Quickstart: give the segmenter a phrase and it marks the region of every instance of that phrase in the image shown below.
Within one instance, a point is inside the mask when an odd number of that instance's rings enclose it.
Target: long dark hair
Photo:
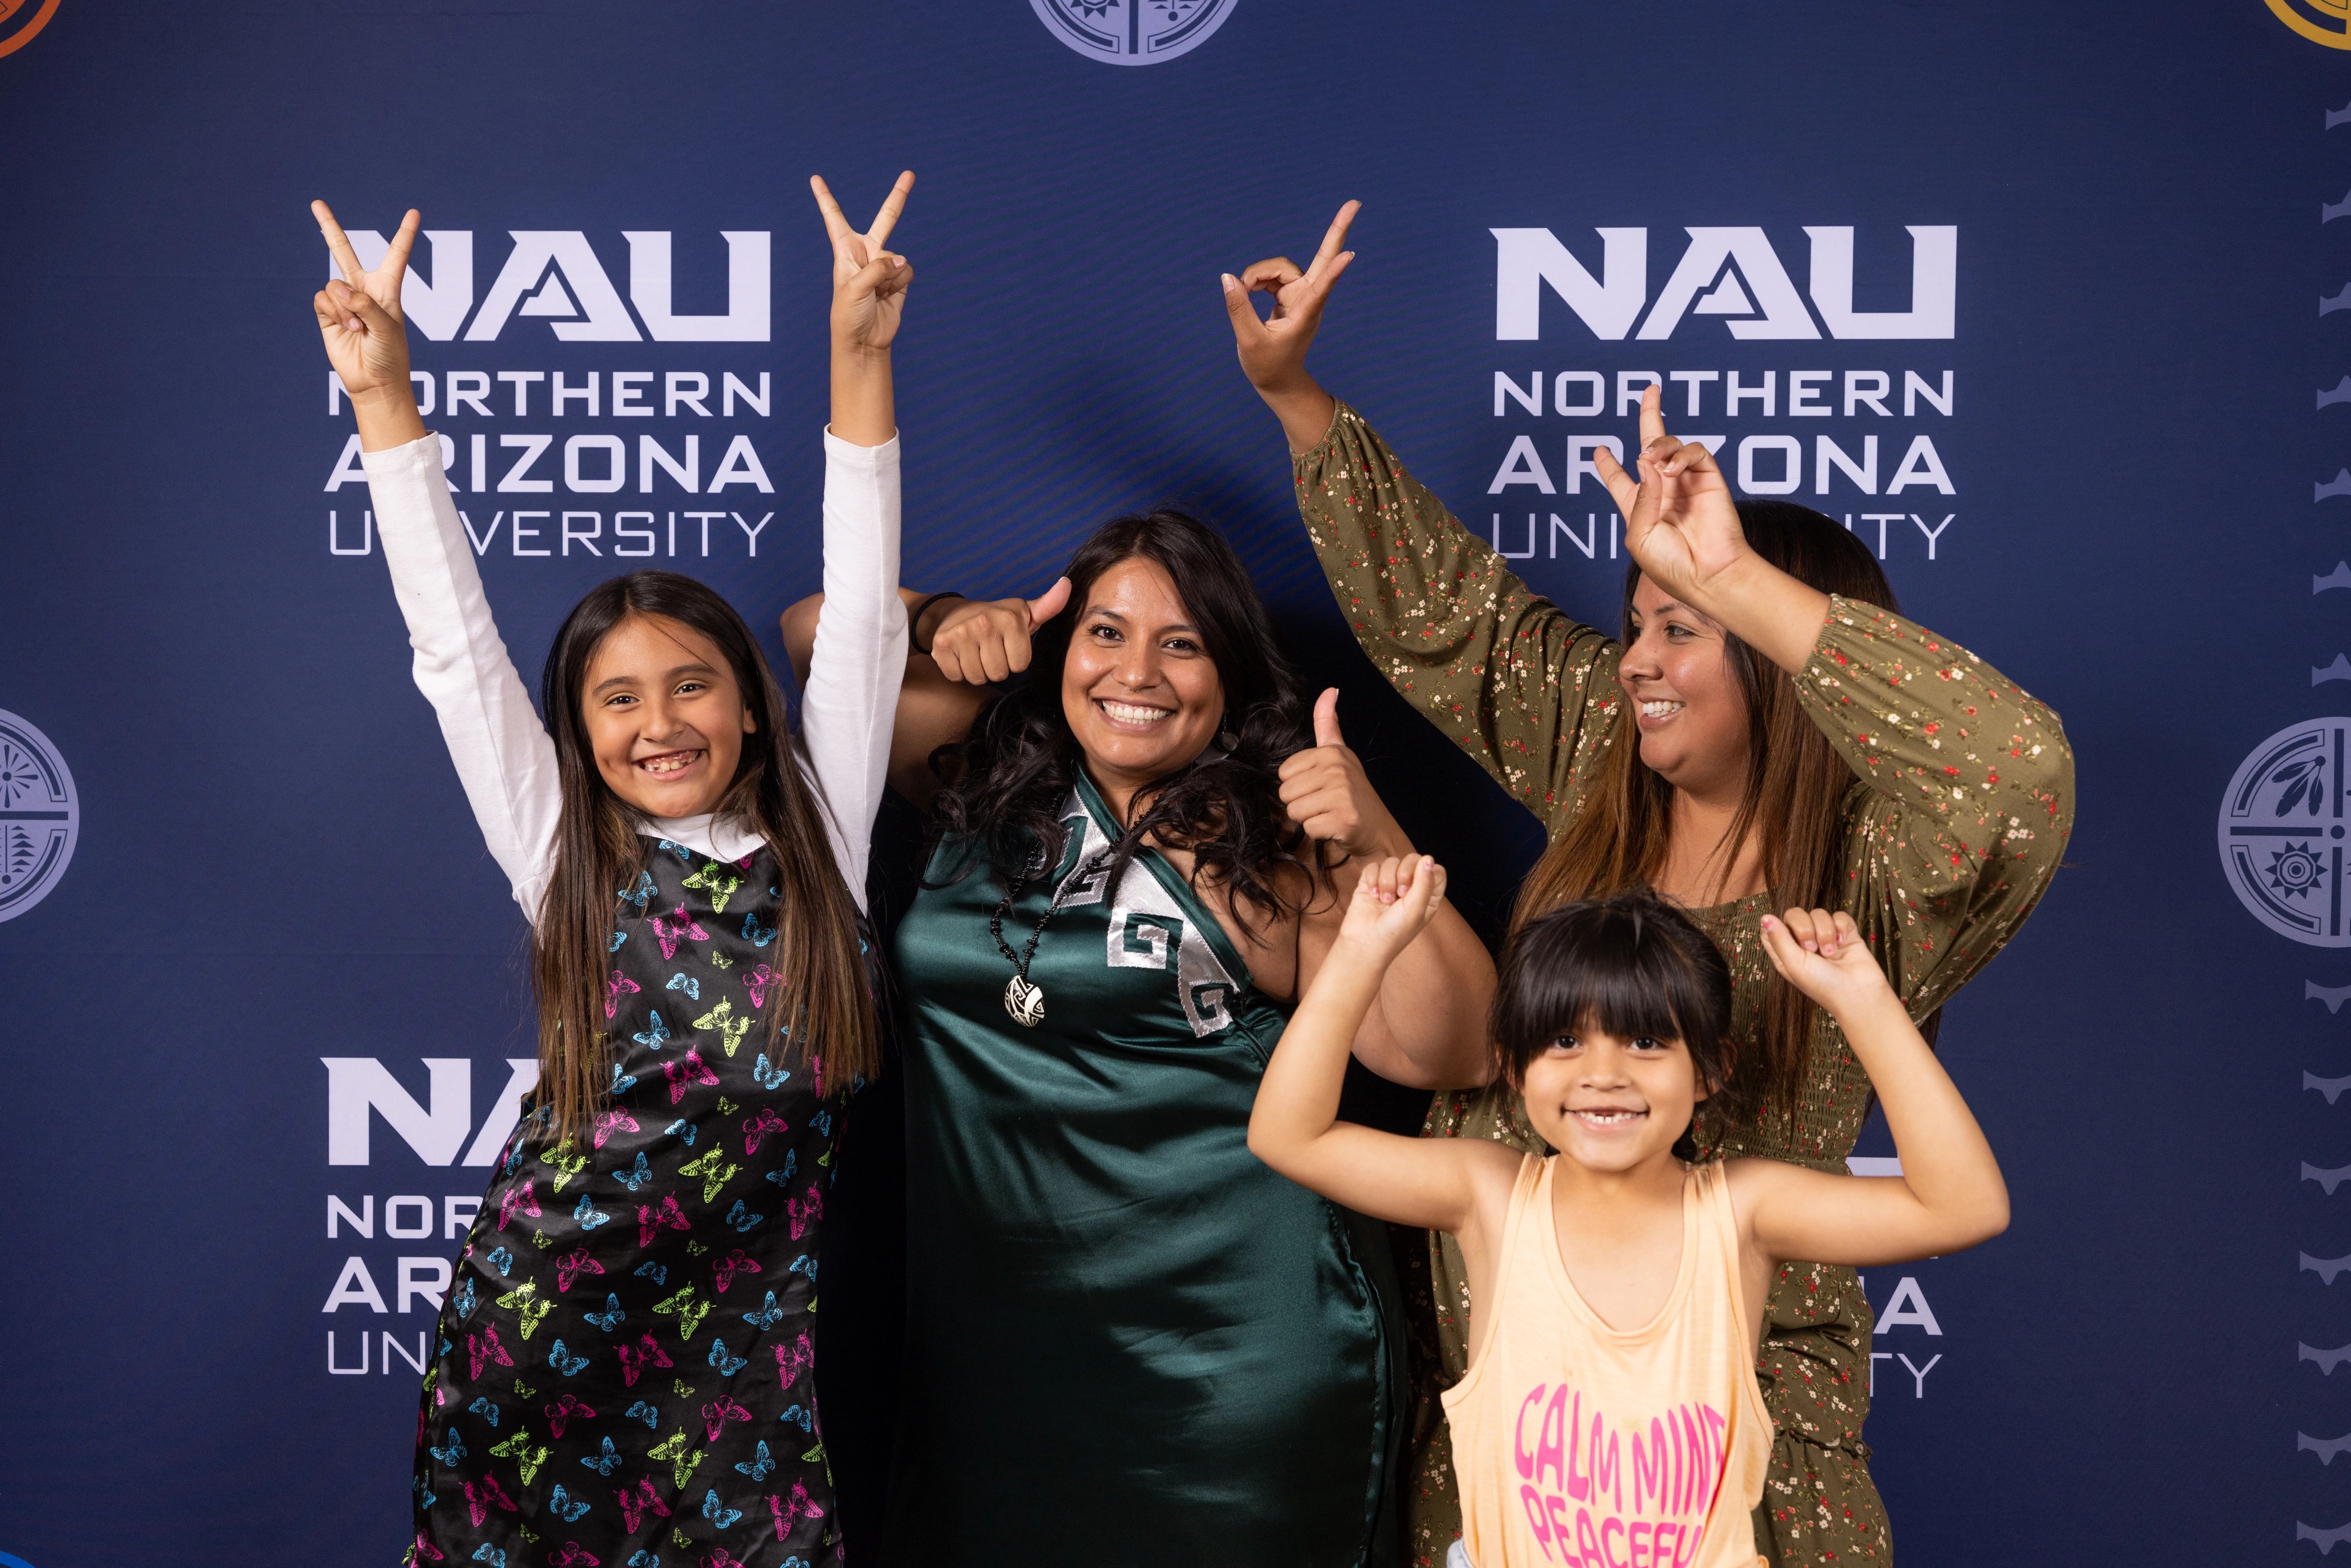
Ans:
[[[1279,797],[1279,765],[1312,741],[1304,694],[1246,569],[1220,534],[1186,513],[1164,507],[1106,523],[1079,549],[1066,570],[1072,587],[1064,611],[1034,632],[1029,670],[979,716],[967,740],[934,756],[943,788],[935,803],[934,834],[964,849],[949,878],[967,874],[975,858],[984,859],[1002,883],[1035,874],[1040,849],[1048,873],[1067,852],[1061,813],[1081,760],[1062,706],[1061,682],[1071,639],[1094,582],[1115,564],[1138,558],[1157,563],[1171,578],[1222,686],[1225,712],[1221,734],[1198,758],[1152,786],[1119,841],[1109,869],[1113,888],[1146,839],[1194,855],[1193,882],[1223,886],[1236,914],[1251,930],[1297,913],[1305,901],[1286,898],[1279,889],[1280,867],[1295,864],[1322,882],[1320,852],[1301,856],[1302,834],[1288,820]]]
[[[1844,797],[1858,779],[1802,708],[1789,675],[1726,632],[1726,653],[1745,700],[1752,762],[1739,809],[1723,841],[1719,862],[1726,876],[1750,834],[1760,834],[1762,872],[1773,905],[1836,908],[1844,906]],[[1514,925],[1574,900],[1599,897],[1649,883],[1662,865],[1669,839],[1672,786],[1641,761],[1632,704],[1621,700],[1604,769],[1575,817],[1550,846],[1521,887]],[[1899,606],[1883,570],[1865,545],[1827,516],[1786,501],[1740,501],[1737,507],[1749,546],[1768,563],[1821,591],[1894,611]],[[1801,1085],[1816,1009],[1774,971],[1768,974],[1757,1040],[1742,1066],[1762,1100],[1792,1110]],[[1624,635],[1628,643],[1639,568],[1628,565],[1622,602]]]
[[[618,899],[645,864],[646,841],[636,834],[640,815],[611,791],[598,770],[582,706],[585,680],[594,652],[615,627],[630,617],[663,617],[697,632],[717,647],[755,723],[716,812],[738,821],[769,844],[778,863],[781,906],[777,963],[784,980],[768,1007],[769,1037],[780,1058],[785,1030],[803,1056],[817,1042],[833,1091],[879,1071],[879,1030],[865,977],[853,904],[832,853],[816,793],[803,775],[780,692],[748,628],[724,598],[689,577],[645,570],[606,581],[580,601],[558,633],[541,674],[541,707],[555,745],[562,799],[554,864],[533,935],[532,972],[540,1023],[538,1105],[549,1112],[557,1136],[570,1136],[586,1125],[605,1095],[609,1075],[601,998]]]

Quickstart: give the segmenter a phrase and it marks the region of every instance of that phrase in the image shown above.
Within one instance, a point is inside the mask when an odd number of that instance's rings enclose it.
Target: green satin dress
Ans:
[[[1062,886],[1029,972],[1046,1003],[1034,1028],[1014,1022],[1002,999],[1013,969],[988,933],[1003,887],[982,862],[959,882],[924,890],[898,929],[896,959],[907,1007],[909,1311],[904,1393],[884,1563],[1307,1568],[1397,1562],[1401,1535],[1393,1479],[1402,1449],[1400,1332],[1384,1230],[1274,1174],[1248,1152],[1245,1134],[1257,1087],[1287,1015],[1259,991],[1215,916],[1161,856],[1141,852],[1114,890],[1100,870],[1116,824],[1083,778],[1066,805],[1069,844],[1055,874],[1029,883],[1002,925],[1016,953]],[[946,876],[958,859],[952,844],[934,857],[931,880]]]

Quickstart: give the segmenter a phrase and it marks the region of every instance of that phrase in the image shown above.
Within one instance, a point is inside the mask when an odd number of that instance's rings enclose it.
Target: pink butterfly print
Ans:
[[[700,1409],[705,1423],[709,1440],[716,1441],[726,1423],[729,1421],[750,1421],[750,1412],[726,1396],[721,1395],[716,1401],[704,1405]]]
[[[469,1376],[478,1378],[485,1364],[491,1362],[510,1367],[515,1364],[499,1340],[496,1325],[490,1322],[480,1333],[467,1334],[467,1347],[470,1364]]]
[[[654,915],[652,924],[664,960],[673,958],[679,942],[687,937],[701,941],[708,940],[707,935],[687,912],[682,902],[669,916]]]
[[[706,1087],[717,1087],[720,1080],[704,1064],[696,1048],[689,1048],[681,1061],[662,1062],[663,1071],[669,1083],[671,1104],[675,1105],[682,1100],[688,1087],[698,1084]]]
[[[567,1292],[581,1273],[601,1275],[606,1272],[603,1265],[593,1258],[587,1248],[581,1246],[557,1261],[559,1292]]]
[[[597,1412],[572,1395],[568,1393],[561,1396],[557,1403],[542,1407],[554,1437],[561,1438],[568,1422],[575,1418],[593,1418]]]
[[[732,1250],[728,1257],[714,1264],[715,1294],[724,1294],[729,1287],[737,1272],[758,1273],[763,1271],[759,1264],[740,1248]]]
[[[813,1092],[820,1100],[824,1096],[823,1080],[824,1065],[821,1057],[811,1051],[809,1057],[811,1072]]]
[[[622,995],[640,992],[643,988],[616,969],[611,971],[608,981],[604,1009],[609,1020],[616,1015],[619,999]]]
[[[517,1212],[532,1218],[541,1217],[542,1211],[533,1191],[535,1181],[528,1178],[520,1189],[509,1189],[501,1198],[499,1206],[498,1228],[504,1230]]]
[[[762,1106],[754,1116],[745,1118],[742,1124],[745,1134],[745,1152],[747,1156],[755,1154],[759,1144],[768,1133],[788,1133],[790,1127],[772,1108]]]
[[[822,1213],[822,1193],[813,1183],[808,1190],[806,1201],[795,1199],[788,1202],[792,1239],[799,1239],[806,1228],[820,1218]]]
[[[596,1119],[593,1139],[594,1146],[601,1149],[614,1132],[621,1130],[634,1132],[642,1130],[638,1122],[625,1111],[615,1110],[600,1114]]]
[[[795,1480],[789,1500],[772,1493],[767,1500],[776,1521],[776,1533],[779,1540],[786,1536],[796,1521],[803,1514],[811,1519],[823,1516],[824,1511],[809,1497],[804,1481]]]
[[[651,1246],[655,1236],[662,1228],[672,1228],[683,1231],[690,1230],[690,1226],[679,1207],[674,1194],[669,1194],[656,1206],[639,1206],[641,1249]]]
[[[423,1532],[419,1531],[413,1551],[413,1560],[420,1562],[428,1560],[436,1562],[444,1560],[444,1554],[431,1544]]]
[[[701,1560],[701,1568],[747,1568],[747,1566],[731,1555],[726,1548],[719,1547]]]
[[[763,1009],[765,1004],[765,993],[770,987],[780,987],[785,977],[764,962],[742,977],[743,983],[749,994],[754,1009]]]
[[[509,1511],[517,1511],[516,1504],[507,1496],[494,1477],[486,1476],[478,1484],[471,1481],[463,1483],[463,1490],[467,1500],[471,1523],[477,1528],[482,1524],[490,1508],[495,1507]]]
[[[794,1345],[788,1347],[779,1343],[771,1346],[779,1367],[779,1387],[788,1392],[812,1361],[812,1349],[808,1333],[803,1332]]]
[[[552,1568],[597,1568],[601,1561],[574,1542],[568,1542],[547,1559]]]
[[[670,1368],[674,1364],[659,1347],[652,1333],[648,1332],[642,1336],[642,1348],[622,1345],[618,1347],[617,1355],[622,1369],[625,1386],[632,1386],[643,1371],[649,1367]]]
[[[641,1479],[636,1488],[622,1488],[615,1494],[622,1513],[626,1531],[632,1534],[638,1531],[643,1519],[650,1513],[671,1517],[671,1511],[656,1492],[650,1476]]]

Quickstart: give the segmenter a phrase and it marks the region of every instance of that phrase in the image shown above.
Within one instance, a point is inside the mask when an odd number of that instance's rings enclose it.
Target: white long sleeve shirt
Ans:
[[[364,455],[379,537],[411,638],[415,683],[435,709],[455,768],[490,851],[527,916],[536,923],[551,871],[561,799],[554,746],[497,632],[468,539],[442,470],[439,439],[430,434],[410,444]],[[892,727],[907,651],[907,622],[897,588],[900,551],[899,443],[866,449],[843,441],[827,431],[823,525],[825,613],[820,622],[800,715],[808,766],[823,808],[834,859],[862,910],[872,823],[885,782]],[[643,830],[723,860],[756,851],[759,841],[739,823],[705,816],[649,821]]]

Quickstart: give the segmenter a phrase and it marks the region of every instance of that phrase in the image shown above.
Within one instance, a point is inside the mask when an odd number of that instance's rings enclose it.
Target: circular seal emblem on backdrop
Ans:
[[[39,730],[17,716],[0,709],[0,922],[24,914],[40,902],[61,878],[75,849],[78,824],[78,797],[71,775],[56,748]]]
[[[44,28],[57,9],[60,0],[0,0],[0,56],[5,56],[22,47]]]
[[[1181,56],[1205,42],[1230,15],[1239,0],[1029,0],[1036,14],[1052,34],[1072,50],[1102,62],[1124,66],[1150,65]]]
[[[2351,49],[2351,0],[2266,0],[2269,9],[2290,28],[2305,38],[2336,49]]]
[[[2218,822],[2218,847],[2231,888],[2248,911],[2276,933],[2311,946],[2351,947],[2351,904],[2342,887],[2351,795],[2346,784],[2346,737],[2351,736],[2351,717],[2311,719],[2282,730],[2259,745],[2234,774],[2222,801]]]

